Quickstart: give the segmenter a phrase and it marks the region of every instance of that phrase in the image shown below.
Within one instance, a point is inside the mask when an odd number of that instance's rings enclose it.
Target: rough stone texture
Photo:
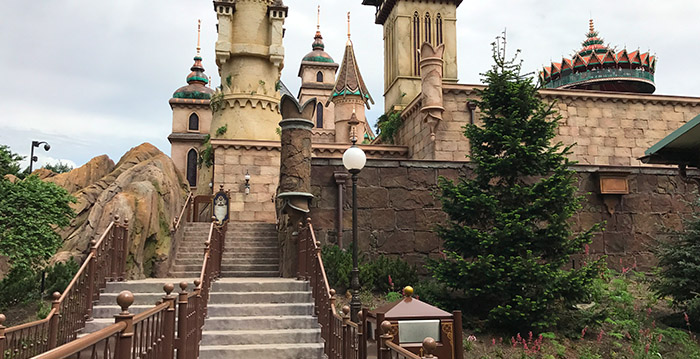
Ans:
[[[59,174],[55,174],[48,178],[45,181],[54,183],[73,193],[90,185],[96,182],[112,171],[115,165],[113,161],[106,155],[102,155],[94,158],[84,165],[65,173]]]
[[[399,256],[412,263],[422,265],[428,257],[439,256],[441,243],[434,231],[435,225],[446,220],[446,214],[440,209],[441,204],[433,195],[437,187],[438,175],[453,179],[470,173],[470,164],[453,162],[369,160],[358,181],[358,212],[359,248],[370,255],[387,254]],[[598,194],[597,166],[576,166],[579,194],[585,196],[583,207],[572,219],[572,230],[581,231],[604,221],[605,231],[597,234],[590,248],[590,253],[595,256],[606,255],[610,266],[616,268],[636,266],[641,270],[650,269],[655,263],[650,247],[657,242],[670,238],[670,231],[683,229],[683,218],[691,214],[695,186],[684,183],[677,175],[676,170],[641,167],[626,167],[631,173],[629,177],[630,195],[614,195],[615,213],[609,214],[602,195]],[[315,197],[312,203],[311,218],[319,240],[325,243],[336,243],[338,238],[335,225],[337,193],[337,186],[333,178],[333,172],[343,170],[340,160],[314,159],[312,163],[312,192]],[[346,245],[351,242],[351,186],[346,184],[344,196],[343,240]],[[572,265],[580,264],[581,256],[574,256]]]
[[[71,257],[83,257],[87,252],[90,240],[99,238],[115,215],[129,220],[129,251],[127,261],[127,271],[130,278],[166,276],[173,247],[171,242],[170,227],[174,217],[178,215],[183,205],[188,186],[170,158],[151,144],[145,143],[128,151],[110,172],[86,187],[72,193],[78,200],[73,206],[77,215],[69,227],[62,231],[63,246],[51,261],[61,261]],[[107,158],[98,157],[87,164],[65,174],[66,179],[57,182],[72,188],[75,183],[72,179],[88,182],[94,180],[99,173],[97,164],[109,165],[113,163]]]

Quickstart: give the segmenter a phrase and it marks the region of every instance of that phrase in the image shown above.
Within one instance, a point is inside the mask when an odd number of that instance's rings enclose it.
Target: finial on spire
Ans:
[[[594,22],[592,18],[590,19],[589,20],[589,29],[590,33],[596,32],[595,31],[594,26]]]
[[[350,12],[347,12],[347,16],[348,30],[348,39],[349,41],[351,36],[350,27]]]
[[[320,5],[318,5],[317,10],[317,31],[320,31]]]
[[[200,56],[201,47],[200,44],[201,24],[201,19],[198,19],[198,23],[197,38],[197,44],[196,51],[197,56]]]

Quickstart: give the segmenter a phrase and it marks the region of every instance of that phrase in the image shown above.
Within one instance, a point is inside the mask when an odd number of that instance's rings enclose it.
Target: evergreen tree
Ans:
[[[465,310],[493,327],[518,330],[541,329],[554,325],[562,310],[586,298],[587,289],[598,272],[599,262],[589,263],[581,268],[566,270],[571,255],[582,251],[585,244],[589,243],[597,226],[577,235],[572,234],[568,220],[580,207],[581,198],[576,195],[574,172],[568,168],[572,163],[567,158],[570,148],[553,142],[559,117],[552,104],[545,104],[538,96],[537,87],[530,78],[521,75],[521,62],[505,59],[505,39],[499,37],[493,45],[494,66],[482,76],[487,87],[477,93],[481,99],[477,102],[483,125],[465,125],[465,134],[471,144],[471,154],[467,156],[474,163],[473,175],[455,182],[441,178],[439,185],[442,208],[448,215],[448,223],[437,227],[439,235],[444,241],[445,259],[434,261],[429,265],[434,277],[463,295]]]
[[[20,172],[20,166],[19,161],[24,160],[24,157],[12,152],[8,145],[0,145],[0,178],[8,174],[18,176]]]

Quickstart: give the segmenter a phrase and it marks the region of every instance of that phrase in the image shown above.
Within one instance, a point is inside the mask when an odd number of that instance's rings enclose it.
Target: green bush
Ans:
[[[358,258],[359,264],[359,277],[361,286],[365,289],[383,293],[391,291],[399,291],[405,286],[418,284],[417,269],[399,258],[394,259],[381,255],[373,260],[369,260],[363,255]],[[340,294],[349,288],[352,268],[352,247],[345,251],[334,245],[327,245],[322,248],[322,257],[330,286]],[[391,276],[391,284],[389,279]]]
[[[52,293],[57,292],[62,293],[78,271],[80,266],[76,261],[71,258],[70,260],[64,263],[57,263],[53,266],[46,269],[45,288],[44,292],[46,297],[51,298]]]
[[[0,283],[0,308],[3,312],[9,307],[19,304],[26,303],[40,299],[39,293],[40,277],[32,271],[22,268],[17,268],[11,270],[5,278]]]

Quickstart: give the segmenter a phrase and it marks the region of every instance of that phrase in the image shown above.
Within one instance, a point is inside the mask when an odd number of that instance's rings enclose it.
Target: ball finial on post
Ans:
[[[134,297],[133,293],[127,290],[121,291],[117,298],[117,304],[121,307],[122,311],[121,313],[122,315],[129,314],[128,308],[132,305],[134,301]]]
[[[436,358],[433,354],[436,348],[437,348],[437,344],[435,340],[431,337],[427,337],[423,340],[422,345],[425,356],[422,358]]]
[[[181,290],[181,292],[185,292],[188,286],[188,283],[185,281],[183,281],[179,283],[179,286]]]
[[[403,293],[405,297],[412,297],[414,293],[414,289],[410,286],[405,286],[403,290]]]
[[[163,286],[163,289],[168,296],[171,294],[174,289],[174,284],[172,283],[168,283]]]

